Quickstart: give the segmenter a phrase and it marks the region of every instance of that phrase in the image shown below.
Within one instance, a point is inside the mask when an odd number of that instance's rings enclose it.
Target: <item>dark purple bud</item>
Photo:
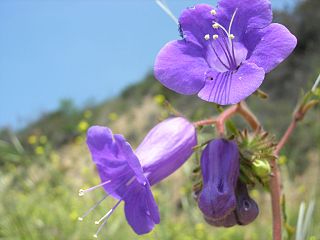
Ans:
[[[243,183],[240,181],[238,181],[237,188],[236,187],[237,202],[236,213],[239,225],[246,225],[254,221],[258,215],[259,213],[259,209],[257,203],[252,199],[250,197],[248,193],[247,186]]]
[[[235,189],[239,173],[239,155],[238,148],[235,142],[222,139],[217,139],[210,142],[203,151],[201,158],[201,168],[203,179],[203,188],[199,195],[198,201],[198,205],[203,214],[209,218],[218,220],[224,218],[232,212],[236,207]]]

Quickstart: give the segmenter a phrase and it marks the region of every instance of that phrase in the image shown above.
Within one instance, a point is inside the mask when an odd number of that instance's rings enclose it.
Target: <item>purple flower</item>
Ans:
[[[137,234],[144,234],[149,232],[153,229],[154,225],[160,222],[159,210],[152,193],[150,187],[165,178],[176,170],[189,158],[193,151],[192,147],[196,145],[196,134],[194,126],[184,118],[176,117],[164,121],[155,126],[147,135],[135,152],[131,148],[130,144],[126,141],[122,135],[114,134],[107,127],[93,126],[88,130],[87,141],[88,146],[102,182],[101,184],[92,188],[85,190],[80,190],[79,194],[81,195],[98,187],[102,186],[108,195],[112,196],[118,200],[115,206],[104,216],[100,220],[95,222],[98,224],[102,223],[95,236],[98,234],[102,227],[121,201],[125,203],[124,208],[127,221]],[[97,206],[93,206],[80,220],[81,220]]]
[[[297,39],[282,25],[272,22],[272,14],[270,0],[219,0],[217,10],[206,4],[200,4],[185,10],[181,15],[179,20],[184,39],[170,42],[162,48],[156,59],[154,69],[155,77],[165,86],[178,93],[188,95],[198,94],[201,99],[223,105],[238,103],[258,89],[264,79],[266,73],[270,72],[292,52],[296,45]]]
[[[246,185],[239,180],[238,181],[236,190],[236,194],[237,202],[236,209],[224,218],[222,219],[216,219],[206,216],[204,216],[204,220],[211,225],[219,227],[231,227],[237,224],[240,225],[246,225],[250,223],[255,220],[259,213],[259,209],[257,203],[248,195],[248,191]]]
[[[222,139],[217,139],[210,142],[203,151],[201,158],[201,168],[203,180],[203,188],[199,194],[198,205],[203,214],[208,217],[217,220],[222,219],[229,215],[236,207],[235,186],[236,188],[237,181],[239,174],[239,155],[238,148],[235,142]]]

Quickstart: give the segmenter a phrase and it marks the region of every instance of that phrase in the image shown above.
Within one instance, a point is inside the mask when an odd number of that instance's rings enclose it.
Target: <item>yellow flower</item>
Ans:
[[[81,121],[80,121],[78,125],[78,129],[80,132],[84,132],[88,129],[89,125],[87,121],[83,120]]]
[[[28,138],[28,143],[32,145],[36,144],[37,140],[37,136],[35,135],[30,135]]]
[[[44,153],[45,152],[43,147],[41,146],[37,146],[35,149],[35,153],[38,155],[43,155]]]
[[[160,105],[164,103],[165,101],[165,97],[163,95],[159,94],[155,96],[154,97],[154,101],[158,104]]]

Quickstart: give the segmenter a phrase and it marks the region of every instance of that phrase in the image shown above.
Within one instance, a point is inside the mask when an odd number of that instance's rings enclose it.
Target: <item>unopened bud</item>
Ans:
[[[265,160],[255,160],[253,163],[253,170],[258,176],[263,178],[268,176],[271,172],[271,168],[269,163]]]

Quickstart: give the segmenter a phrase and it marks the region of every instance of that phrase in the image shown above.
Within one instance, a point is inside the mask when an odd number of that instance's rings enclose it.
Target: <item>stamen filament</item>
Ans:
[[[88,189],[80,189],[79,192],[79,196],[83,196],[86,192],[89,192],[96,189],[101,187],[111,182],[111,180],[107,180],[109,181],[106,181],[98,185],[92,187]]]
[[[121,202],[123,200],[121,199],[120,199],[113,208],[108,211],[102,218],[97,221],[95,221],[95,222],[96,225],[101,224],[99,223],[105,219],[107,220],[115,210]]]
[[[229,41],[231,44],[231,40],[234,39],[234,36],[235,35],[231,34],[231,30],[234,19],[238,10],[238,9],[237,7],[233,14],[229,25],[228,32]]]
[[[224,44],[227,50],[227,51],[229,54],[231,61],[232,65],[233,63],[232,67],[230,64],[230,68],[236,66],[235,56],[234,55],[231,57],[230,49],[230,45],[228,43],[225,38],[222,38]]]
[[[128,186],[137,178],[135,176],[131,178],[126,184],[126,186]]]
[[[229,34],[227,30],[220,24],[216,22],[213,24],[219,26],[219,28],[220,28],[225,32],[228,37],[229,35]]]
[[[233,14],[230,22],[228,31],[229,35],[231,34],[231,30],[234,19],[236,14],[238,10],[238,8],[236,8],[235,12]]]
[[[227,69],[229,69],[229,68],[220,58],[216,51],[212,45],[212,43],[210,44],[217,58],[222,65]]]
[[[229,68],[227,69],[230,69],[232,64],[232,60],[231,56],[229,52],[229,50],[227,47],[226,51],[220,41],[219,39],[218,42],[226,57],[229,65]]]
[[[108,219],[105,219],[101,225],[99,227],[97,231],[93,236],[94,238],[98,238],[98,235],[101,230],[107,222]]]
[[[105,196],[94,205],[88,210],[80,217],[78,219],[79,221],[83,221],[84,218],[90,213],[105,200],[108,196],[107,193]]]

